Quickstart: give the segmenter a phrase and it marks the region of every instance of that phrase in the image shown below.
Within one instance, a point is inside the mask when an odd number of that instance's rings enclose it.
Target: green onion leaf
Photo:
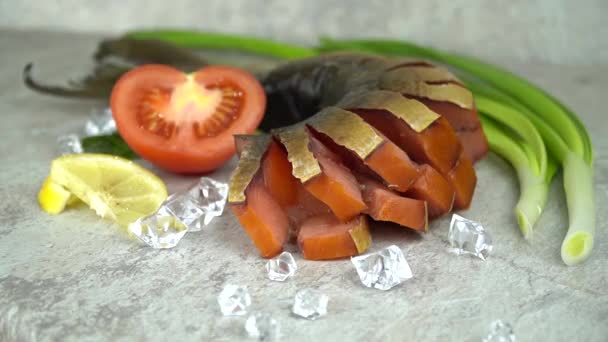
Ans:
[[[153,30],[149,31],[134,31],[126,34],[127,37],[137,39],[148,39],[166,41],[182,47],[197,49],[226,49],[274,57],[282,59],[293,59],[309,57],[317,54],[316,50],[298,46],[255,37],[247,37],[236,35],[190,31],[168,30]]]

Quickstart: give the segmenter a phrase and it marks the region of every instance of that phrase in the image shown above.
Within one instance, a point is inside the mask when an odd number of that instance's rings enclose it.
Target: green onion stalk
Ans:
[[[563,169],[563,177],[569,217],[569,227],[561,249],[562,260],[569,266],[586,260],[593,248],[595,225],[595,212],[593,182],[593,148],[587,131],[576,115],[561,103],[528,81],[501,68],[472,58],[436,50],[401,41],[379,40],[340,40],[322,39],[319,47],[312,49],[259,38],[233,35],[187,31],[166,31],[139,31],[126,34],[131,38],[164,40],[180,46],[196,49],[227,49],[285,59],[295,59],[313,56],[321,52],[338,51],[361,51],[389,55],[422,58],[452,66],[457,74],[474,93],[482,124],[492,150],[508,160],[514,167],[520,183],[520,197],[515,209],[517,219],[524,237],[529,238],[546,202],[549,185],[559,164]]]
[[[533,224],[530,222],[537,219],[541,213],[547,198],[548,189],[548,185],[545,178],[538,174],[534,169],[530,167],[530,161],[529,156],[525,151],[522,144],[517,142],[518,138],[512,135],[498,123],[487,117],[480,116],[491,150],[504,158],[512,165],[516,172],[519,180],[521,192],[520,198],[515,208],[516,215],[523,234],[527,239],[531,234]]]
[[[520,187],[520,196],[514,210],[523,235],[527,240],[532,237],[533,227],[544,209],[547,198],[550,180],[547,176],[547,155],[544,143],[538,131],[535,127],[524,115],[512,108],[480,95],[476,99],[476,104],[479,111],[483,127],[491,149],[509,161],[515,169],[518,176]],[[494,125],[491,120],[498,122]],[[510,132],[519,133],[518,136]]]
[[[511,98],[498,91],[467,77],[465,83],[474,93],[482,124],[492,150],[510,162],[516,170],[520,185],[520,198],[514,210],[522,233],[526,239],[530,239],[532,235],[532,229],[544,209],[550,183],[557,169],[557,164],[551,155],[547,155],[544,142],[540,133],[536,127],[526,115],[529,111]],[[508,152],[512,149],[508,146],[504,148],[498,145],[506,139],[498,138],[494,140],[493,136],[496,129],[491,128],[498,128],[506,134],[512,132],[507,137],[513,141],[518,141],[519,147],[526,156],[527,160],[523,163],[518,159],[518,163]],[[489,128],[491,118],[499,121]],[[528,169],[524,173],[523,166]]]
[[[149,31],[135,31],[126,34],[126,37],[136,39],[149,39],[166,41],[182,47],[197,49],[206,49],[233,50],[283,59],[289,60],[294,59],[310,57],[319,54],[314,49],[283,43],[261,38],[243,36],[218,33],[211,33],[190,31],[170,30],[153,30]]]

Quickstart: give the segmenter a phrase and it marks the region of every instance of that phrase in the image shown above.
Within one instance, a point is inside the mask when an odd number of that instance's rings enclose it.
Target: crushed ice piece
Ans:
[[[79,136],[75,134],[70,134],[66,135],[58,136],[57,141],[59,151],[62,155],[67,154],[79,153],[83,153],[83,148],[81,144],[81,141]]]
[[[85,124],[84,130],[85,136],[89,137],[90,136],[104,135],[111,134],[116,132],[116,125],[110,108],[98,109],[100,108],[96,108],[91,111],[90,117]]]
[[[245,329],[249,337],[258,339],[260,341],[273,341],[278,339],[280,332],[280,328],[278,322],[270,315],[266,313],[258,313],[251,314],[248,318],[245,324]]]
[[[351,261],[355,267],[360,279],[364,286],[384,290],[388,290],[408,279],[412,278],[413,274],[400,248],[395,245],[392,245],[377,252],[359,256],[351,257]]]
[[[268,277],[270,280],[282,282],[294,275],[297,269],[297,265],[291,253],[287,252],[283,252],[277,257],[269,260],[266,264],[266,269],[268,273]]]
[[[194,232],[199,231],[210,223],[214,218],[222,215],[225,206],[228,193],[228,184],[207,177],[201,177],[197,184],[184,192],[173,194],[167,198],[167,200],[162,205],[185,224],[190,232]]]
[[[480,223],[467,219],[457,214],[453,214],[449,229],[448,238],[452,252],[458,255],[468,254],[476,256],[485,261],[492,251],[493,248],[491,236],[489,234]]]
[[[327,313],[327,308],[329,297],[318,290],[310,288],[306,288],[298,291],[295,296],[292,311],[294,314],[307,319],[312,320],[325,316]]]
[[[230,284],[226,284],[217,299],[219,305],[223,315],[226,316],[242,316],[246,314],[248,308],[251,304],[251,298],[246,286],[242,286]]]
[[[197,184],[185,192],[173,194],[166,199],[155,213],[137,220],[129,225],[129,231],[149,246],[156,248],[173,248],[188,231],[199,231],[205,226],[209,224],[214,217],[221,216],[225,205],[228,191],[228,185],[209,178],[202,177]]]
[[[483,342],[515,342],[516,340],[512,326],[508,323],[504,322],[500,320],[495,320],[491,325],[491,330],[489,334],[483,339]]]
[[[142,217],[130,224],[128,228],[129,232],[135,235],[139,239],[151,247],[156,248],[171,248],[177,245],[188,229],[179,219],[177,219],[166,207],[162,206],[156,212],[150,215]]]
[[[116,125],[109,107],[104,109],[92,109],[90,117],[85,124],[84,131],[84,137],[109,134],[116,132]],[[84,152],[81,141],[81,136],[77,134],[66,134],[68,135],[63,135],[57,138],[57,140],[59,151],[62,155],[67,154],[80,153]]]

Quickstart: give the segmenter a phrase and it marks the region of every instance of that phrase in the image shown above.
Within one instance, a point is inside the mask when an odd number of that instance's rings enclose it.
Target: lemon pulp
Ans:
[[[51,214],[58,214],[76,198],[84,202],[100,216],[114,220],[121,225],[125,226],[143,216],[153,213],[167,197],[167,191],[164,182],[151,172],[131,161],[120,157],[101,154],[90,154],[82,153],[62,156],[54,160],[51,165],[51,170],[38,195],[39,204],[44,211]]]

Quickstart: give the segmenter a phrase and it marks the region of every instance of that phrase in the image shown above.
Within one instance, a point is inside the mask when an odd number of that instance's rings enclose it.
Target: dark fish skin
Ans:
[[[208,63],[189,49],[181,48],[168,42],[157,40],[140,40],[129,38],[121,38],[119,39],[109,39],[105,40],[100,43],[94,56],[95,61],[101,62],[109,58],[120,58],[137,65],[146,64],[162,64],[174,66],[186,72],[190,72],[199,69]]]
[[[132,68],[115,65],[100,65],[96,66],[92,74],[78,81],[71,80],[65,85],[51,85],[42,83],[34,79],[32,74],[33,64],[29,63],[24,67],[23,74],[23,82],[30,89],[43,94],[72,98],[96,98],[105,99],[109,98],[112,89],[117,80],[126,72]]]
[[[267,94],[267,113],[261,125],[261,129],[267,131],[271,129],[286,126],[303,120],[315,113],[323,107],[334,104],[348,92],[357,87],[362,87],[373,81],[378,70],[387,67],[386,60],[376,55],[366,54],[333,53],[287,63],[273,70],[261,79]]]

